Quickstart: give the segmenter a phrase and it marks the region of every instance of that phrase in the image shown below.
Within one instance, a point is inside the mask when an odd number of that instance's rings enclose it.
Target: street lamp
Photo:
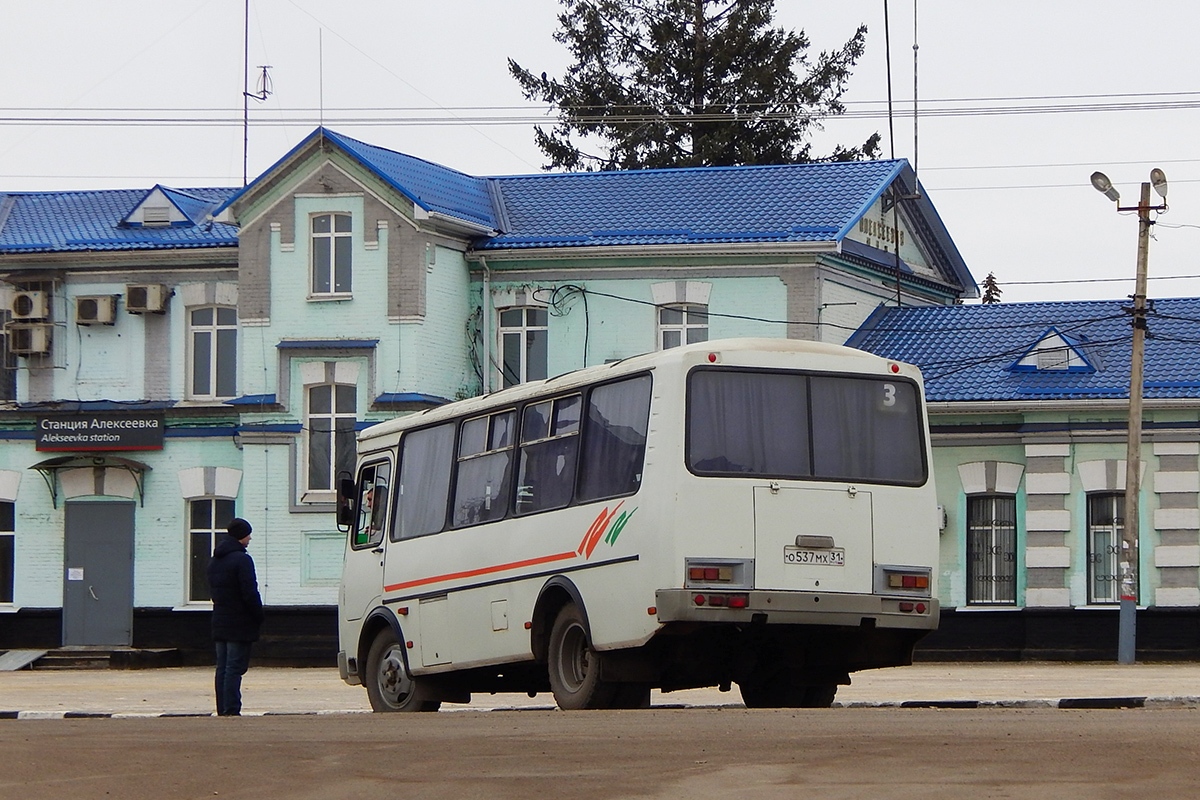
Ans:
[[[1117,211],[1137,211],[1139,222],[1136,279],[1131,313],[1133,332],[1131,350],[1125,510],[1119,566],[1121,574],[1120,593],[1118,660],[1121,664],[1134,664],[1136,649],[1136,608],[1138,596],[1138,568],[1140,463],[1142,419],[1144,342],[1146,329],[1146,290],[1149,232],[1154,222],[1150,217],[1150,211],[1166,211],[1167,180],[1162,170],[1155,167],[1150,174],[1150,182],[1142,182],[1139,205],[1130,207],[1118,206]],[[1104,174],[1097,171],[1091,175],[1091,185],[1113,201],[1119,203],[1119,193]],[[1151,206],[1151,187],[1163,199],[1162,204]]]

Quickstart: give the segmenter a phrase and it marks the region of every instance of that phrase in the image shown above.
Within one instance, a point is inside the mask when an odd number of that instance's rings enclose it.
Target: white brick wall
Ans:
[[[1191,607],[1200,606],[1200,588],[1185,587],[1181,588],[1159,588],[1155,590],[1155,606]]]
[[[1026,549],[1025,560],[1027,568],[1049,567],[1062,568],[1070,567],[1071,549],[1062,545],[1061,547],[1034,547]]]
[[[1026,590],[1026,607],[1070,607],[1070,591],[1065,588],[1034,588]]]
[[[1175,546],[1159,546],[1154,549],[1155,567],[1193,567],[1200,566],[1200,545],[1179,545]]]
[[[1154,491],[1159,494],[1172,493],[1193,493],[1200,492],[1200,473],[1194,472],[1157,472],[1154,477]]]
[[[1026,512],[1026,530],[1032,532],[1036,531],[1059,532],[1066,532],[1070,530],[1071,524],[1071,511],[1065,510],[1038,510]]]
[[[1188,508],[1176,509],[1169,508],[1165,509],[1155,509],[1154,514],[1154,527],[1159,530],[1192,530],[1200,528],[1200,508]]]
[[[1029,473],[1025,477],[1026,494],[1047,494],[1066,495],[1070,493],[1071,485],[1071,475],[1067,473]]]

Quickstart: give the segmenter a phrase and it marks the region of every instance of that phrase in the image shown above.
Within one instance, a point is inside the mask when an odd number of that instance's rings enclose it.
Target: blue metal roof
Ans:
[[[494,178],[508,224],[500,234],[476,245],[480,250],[571,246],[769,242],[838,242],[906,165],[903,161],[853,162],[707,168],[691,168],[532,175]]]
[[[1055,399],[1128,398],[1132,333],[1127,301],[1109,300],[950,306],[919,308],[879,308],[846,343],[875,354],[915,364],[922,369],[929,401],[1011,401]],[[1200,298],[1154,299],[1145,348],[1144,389],[1145,398],[1200,398]],[[1018,370],[1012,365],[1052,328],[1092,363],[1094,370]]]
[[[146,226],[127,227],[120,224],[147,195],[145,189],[58,192],[0,193],[0,253],[23,253],[80,251],[142,250],[237,246],[237,230],[235,226],[219,223],[152,227]],[[227,188],[209,188],[169,190],[162,187],[186,215],[201,214],[201,209],[216,207],[235,191]]]
[[[839,242],[899,175],[912,175],[905,160],[643,170],[475,177],[414,157],[357,140],[320,127],[263,174],[268,175],[322,138],[335,145],[421,208],[496,230],[498,235],[479,238],[474,247],[490,251],[550,247],[779,242]],[[227,201],[218,213],[256,185],[257,180]]]
[[[319,127],[251,184],[241,189],[174,189],[156,186],[196,225],[126,226],[119,224],[148,196],[145,190],[0,194],[0,252],[163,249],[236,245],[236,227],[223,223],[200,223],[218,215],[317,145],[336,147],[427,213],[443,215],[494,235],[481,235],[472,246],[481,251],[517,251],[545,248],[726,244],[842,243],[851,256],[864,249],[844,237],[894,182],[907,196],[917,189],[912,169],[902,160],[475,177],[420,159],[359,141]],[[976,286],[934,209],[922,191],[908,200],[934,259],[944,271],[946,283],[973,297]]]
[[[232,193],[213,213],[218,216],[242,196],[254,190],[262,177],[271,174],[302,151],[323,140],[333,143],[387,184],[427,212],[439,213],[494,230],[498,225],[487,179],[470,176],[452,169],[405,154],[368,144],[322,127],[314,131],[246,187]]]

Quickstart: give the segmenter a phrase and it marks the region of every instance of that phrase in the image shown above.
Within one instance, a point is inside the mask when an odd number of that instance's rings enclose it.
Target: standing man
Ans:
[[[216,648],[215,694],[218,716],[239,716],[241,711],[241,678],[248,668],[252,643],[258,640],[264,614],[253,561],[246,548],[251,539],[252,527],[245,519],[235,518],[229,523],[227,535],[216,545],[207,573],[213,606],[212,619],[212,633]]]

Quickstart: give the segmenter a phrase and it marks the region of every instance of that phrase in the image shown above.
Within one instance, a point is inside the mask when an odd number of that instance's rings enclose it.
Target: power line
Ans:
[[[458,125],[537,124],[556,120],[561,111],[551,106],[531,105],[523,106],[494,106],[326,109],[324,119],[316,108],[279,109],[282,118],[258,123],[277,126],[322,124],[323,119],[336,124],[373,125]],[[1101,102],[1020,103],[1002,97],[980,101],[924,101],[919,113],[929,117],[985,117],[1009,115],[1184,110],[1200,109],[1200,93],[1171,93],[1158,95],[1061,96],[1070,99],[1090,99],[1096,97],[1185,97],[1189,99],[1112,100]],[[61,116],[63,109],[31,107],[0,117],[0,125],[37,125],[68,126],[84,124],[121,126],[164,125],[203,126],[240,124],[241,120],[228,109],[106,108],[74,109],[74,116]],[[569,110],[573,120],[583,125],[617,121],[629,124],[652,122],[721,122],[744,117],[747,121],[788,120],[811,112],[802,104],[747,103],[714,112],[695,113],[682,106],[680,112],[666,113],[649,106],[580,106]],[[887,108],[872,108],[873,101],[835,115],[823,116],[823,121],[887,118]],[[992,102],[996,105],[952,105],[963,102]],[[905,117],[915,112],[902,109],[895,114]],[[1054,96],[1034,99],[1058,100]],[[195,116],[198,112],[216,116]]]

